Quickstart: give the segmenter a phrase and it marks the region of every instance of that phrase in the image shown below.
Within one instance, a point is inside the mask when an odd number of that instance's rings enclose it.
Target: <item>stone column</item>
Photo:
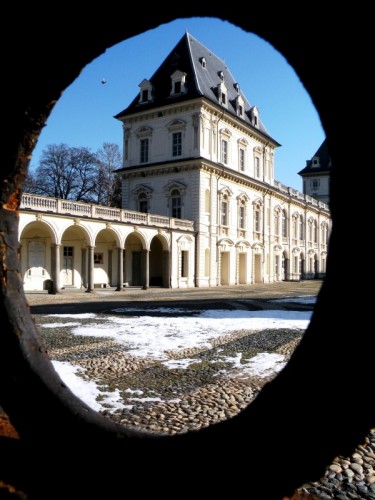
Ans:
[[[162,286],[166,288],[170,288],[171,287],[170,278],[170,254],[169,250],[164,250],[163,253],[163,281]]]
[[[149,250],[145,249],[146,250],[142,250],[143,257],[144,281],[143,289],[145,289],[145,290],[149,288]]]
[[[123,289],[123,252],[124,254],[123,248],[118,248],[118,281],[117,279],[118,283],[117,286],[116,291],[122,291]]]
[[[88,282],[86,292],[90,293],[94,291],[94,286],[93,282],[94,276],[94,246],[88,246]]]
[[[52,261],[52,266],[51,272],[52,270],[53,288],[53,292],[54,294],[59,293],[61,293],[60,278],[60,255],[61,245],[57,244],[56,245],[52,245],[52,255],[51,253]]]

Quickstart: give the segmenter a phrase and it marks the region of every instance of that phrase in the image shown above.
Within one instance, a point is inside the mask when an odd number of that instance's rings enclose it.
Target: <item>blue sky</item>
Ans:
[[[113,117],[128,106],[139,91],[139,83],[145,78],[150,78],[181,38],[186,30],[225,62],[251,104],[257,106],[262,120],[270,135],[282,145],[275,153],[275,179],[302,192],[302,180],[298,173],[321,145],[325,137],[319,116],[309,96],[292,67],[287,62],[284,56],[274,49],[272,45],[256,35],[247,33],[234,25],[218,19],[202,17],[179,19],[115,45],[83,69],[79,77],[66,89],[54,108],[40,136],[32,156],[30,165],[33,170],[38,164],[42,151],[50,144],[64,143],[69,146],[86,147],[95,152],[106,142],[117,143],[122,151],[122,124]],[[101,83],[104,77],[106,84]]]

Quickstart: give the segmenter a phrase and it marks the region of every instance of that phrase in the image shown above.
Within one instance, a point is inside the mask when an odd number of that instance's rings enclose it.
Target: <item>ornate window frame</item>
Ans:
[[[137,211],[141,212],[146,213],[149,213],[150,207],[150,200],[152,197],[153,189],[145,185],[138,185],[132,192],[136,203]],[[145,197],[145,198],[147,202],[147,211],[145,212],[144,211],[140,209],[140,201],[141,197]]]
[[[187,186],[184,184],[177,181],[171,181],[164,187],[164,191],[166,195],[167,201],[167,209],[168,207],[172,218],[183,218],[182,216],[184,204],[184,197],[186,193]],[[174,206],[175,204],[174,199],[178,199],[176,198],[180,198],[180,202],[179,211],[180,209],[179,217],[175,217],[172,212],[175,208]],[[175,195],[178,190],[179,196]]]
[[[247,153],[248,143],[246,139],[240,138],[242,139],[238,139],[237,143],[238,153],[238,170],[241,172],[245,172],[247,169]],[[243,156],[242,158],[242,153],[240,152],[243,152]]]
[[[173,158],[181,158],[184,154],[184,143],[186,127],[186,121],[179,119],[175,119],[167,124],[168,134],[168,138],[170,146],[171,156]],[[181,142],[179,150],[179,154],[174,154],[174,134],[181,134]]]
[[[171,80],[171,87],[170,96],[178,96],[187,92],[186,82],[186,78],[187,74],[186,73],[179,70],[177,70],[170,76]]]

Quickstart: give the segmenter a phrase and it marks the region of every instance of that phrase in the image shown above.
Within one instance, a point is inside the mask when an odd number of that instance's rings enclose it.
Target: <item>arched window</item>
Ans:
[[[285,209],[283,209],[281,214],[282,220],[282,237],[286,238],[288,235],[288,226],[287,221],[288,223],[287,213]]]
[[[222,197],[221,204],[221,225],[224,226],[228,226],[229,214],[229,210],[228,197],[226,194]]]
[[[279,236],[280,234],[280,212],[279,208],[276,208],[274,211],[274,234],[275,236]]]
[[[294,239],[296,240],[298,236],[298,216],[294,216],[292,222],[292,234]]]
[[[299,219],[299,238],[300,240],[304,240],[305,239],[304,234],[304,225],[303,216],[301,215]]]
[[[253,202],[253,206],[254,222],[253,220],[254,228],[254,238],[258,240],[260,239],[262,228],[262,203],[259,201],[255,201],[257,202]]]
[[[248,197],[244,192],[237,197],[237,202],[238,214],[237,212],[238,220],[238,229],[246,230],[247,228],[247,206],[249,199]]]
[[[152,197],[153,190],[146,185],[141,184],[137,186],[133,191],[134,199],[134,203],[135,210],[141,212],[145,213],[149,213],[150,209],[150,200]]]
[[[183,218],[182,210],[183,206],[183,197],[186,191],[186,185],[180,182],[176,181],[171,181],[165,186],[164,191],[166,196],[167,202],[167,207],[169,207],[169,211],[170,217],[179,219]]]
[[[219,191],[219,195],[220,205],[219,204],[220,212],[220,225],[225,228],[228,228],[230,224],[230,202],[232,194],[233,194],[231,190],[227,187],[226,187]]]

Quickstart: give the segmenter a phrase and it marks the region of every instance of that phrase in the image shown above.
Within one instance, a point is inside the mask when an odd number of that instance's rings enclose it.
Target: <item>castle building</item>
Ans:
[[[311,159],[306,161],[306,167],[297,173],[303,178],[303,193],[329,205],[329,199],[331,164],[331,160],[326,139],[325,139]]]
[[[324,277],[331,220],[328,205],[309,191],[303,193],[282,184],[274,178],[274,152],[280,145],[268,132],[255,105],[251,105],[224,62],[189,33],[185,33],[151,78],[142,80],[137,94],[129,106],[115,116],[123,125],[123,167],[117,171],[122,183],[122,207],[118,209],[26,194],[22,197],[19,232],[20,248],[25,290],[51,289],[54,293],[72,287],[92,291],[98,287],[115,287],[118,291],[127,286],[156,286],[178,288],[220,286],[319,278]]]

